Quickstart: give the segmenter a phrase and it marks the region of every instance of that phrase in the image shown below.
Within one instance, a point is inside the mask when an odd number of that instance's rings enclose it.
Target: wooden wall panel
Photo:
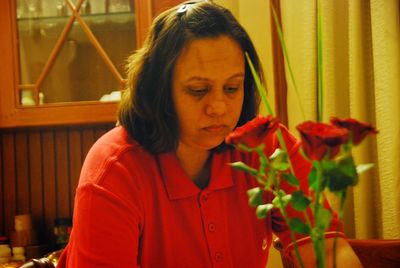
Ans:
[[[70,194],[69,171],[68,164],[69,166],[68,153],[68,147],[67,143],[68,139],[66,129],[61,129],[55,132],[55,145],[56,157],[55,161],[56,167],[56,174],[55,179],[57,196],[56,201],[56,218],[65,218],[71,215],[72,208],[70,211]]]
[[[32,221],[34,226],[43,226],[44,222],[44,202],[43,197],[44,193],[43,184],[43,180],[42,157],[41,134],[39,129],[34,129],[30,131],[28,136],[29,150],[29,160],[28,160],[30,164],[29,168],[30,184],[30,194],[31,200],[35,201],[31,203],[31,207]],[[45,233],[43,228],[38,229],[38,237],[44,237]]]
[[[112,128],[113,124],[95,125],[36,128],[10,129],[0,130],[0,236],[9,236],[14,229],[14,215],[28,213],[32,215],[33,224],[39,236],[39,242],[53,246],[55,241],[53,234],[54,220],[59,217],[72,217],[75,189],[78,182],[81,167],[88,150],[99,137]]]
[[[69,168],[70,183],[69,187],[70,195],[70,207],[73,208],[74,199],[76,186],[78,183],[81,167],[83,162],[82,147],[81,137],[81,133],[80,129],[76,128],[71,128],[68,134],[68,138]]]
[[[5,133],[2,137],[2,149],[3,171],[2,169],[3,176],[3,180],[4,190],[2,200],[2,205],[4,208],[4,214],[2,215],[4,222],[4,229],[3,233],[9,234],[14,228],[13,218],[16,213],[17,204],[16,185],[16,174],[15,151],[14,144],[15,142],[14,137],[14,133]]]
[[[28,152],[27,133],[22,131],[18,131],[15,136],[15,142],[14,146],[16,155],[16,164],[17,162],[19,167],[15,168],[16,178],[16,182],[17,210],[16,214],[25,214],[29,213],[30,209],[30,195],[29,186],[30,186],[28,174],[29,169]]]
[[[0,207],[0,230],[4,230],[4,202],[1,202]],[[4,186],[3,172],[0,172],[0,197],[4,197]],[[3,158],[2,156],[3,142],[0,136],[0,171],[3,171]]]
[[[43,153],[42,157],[43,161],[42,165],[43,173],[43,189],[44,193],[43,197],[43,201],[45,204],[43,212],[44,214],[44,225],[45,230],[51,230],[51,226],[53,226],[56,215],[56,193],[55,164],[55,155],[54,136],[54,132],[50,129],[45,129],[42,133],[42,139]],[[49,241],[53,244],[52,236],[52,232],[45,232],[45,241]]]

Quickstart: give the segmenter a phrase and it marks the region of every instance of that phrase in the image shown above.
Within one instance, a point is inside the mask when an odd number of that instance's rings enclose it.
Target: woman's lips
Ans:
[[[223,125],[213,125],[206,127],[203,129],[207,131],[207,132],[214,133],[220,132],[225,130],[227,126]]]

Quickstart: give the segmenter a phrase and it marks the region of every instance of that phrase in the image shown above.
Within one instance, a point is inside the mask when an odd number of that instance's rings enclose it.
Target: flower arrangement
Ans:
[[[236,130],[226,137],[226,143],[235,145],[237,149],[246,152],[256,152],[260,160],[260,165],[258,169],[249,166],[242,162],[237,162],[230,164],[235,168],[249,173],[255,177],[261,186],[248,190],[249,205],[256,207],[257,217],[264,218],[271,209],[278,209],[290,228],[295,251],[299,264],[303,267],[302,261],[298,252],[294,233],[309,235],[313,243],[317,261],[317,267],[325,267],[324,234],[331,224],[333,213],[332,209],[327,209],[324,205],[327,201],[323,193],[326,189],[339,197],[341,206],[338,215],[342,218],[347,189],[357,184],[359,174],[371,168],[372,164],[356,165],[351,152],[353,147],[358,144],[369,134],[377,134],[376,129],[370,125],[362,123],[354,119],[346,119],[332,118],[330,124],[318,122],[306,121],[296,126],[301,136],[301,146],[304,156],[313,166],[308,178],[309,191],[303,191],[300,187],[300,183],[293,171],[286,149],[278,149],[270,156],[265,155],[263,141],[267,135],[276,132],[276,135],[281,136],[278,120],[271,115],[264,117],[257,117]],[[289,204],[296,210],[304,213],[304,220],[296,217],[290,219],[285,209]],[[296,188],[292,193],[286,193],[280,187],[282,179]],[[263,203],[262,195],[264,191],[272,192],[275,197],[271,203]],[[308,215],[310,211],[314,220],[312,225]],[[281,148],[285,148],[285,144],[281,144]]]
[[[361,143],[368,134],[377,134],[377,130],[372,126],[352,118],[342,119],[333,116],[328,123],[320,122],[322,113],[322,98],[318,99],[318,121],[305,121],[297,126],[301,139],[301,151],[304,157],[312,167],[308,177],[308,190],[301,189],[299,180],[295,174],[281,130],[278,119],[274,117],[266,96],[265,91],[249,57],[246,55],[261,98],[270,114],[264,117],[258,116],[244,125],[236,129],[226,137],[226,143],[234,145],[240,151],[258,153],[260,166],[256,169],[242,162],[230,163],[235,168],[249,173],[259,182],[259,187],[248,190],[249,205],[256,208],[256,214],[258,218],[264,218],[272,209],[278,209],[290,229],[293,246],[299,265],[304,268],[302,260],[299,253],[295,233],[310,236],[315,254],[318,268],[324,268],[326,263],[325,256],[325,232],[330,226],[335,213],[342,219],[347,190],[358,183],[358,175],[371,168],[373,164],[366,164],[356,165],[352,155],[352,148]],[[271,155],[265,155],[263,142],[266,136],[275,133],[281,146]],[[294,85],[295,83],[284,42],[282,31],[279,25],[275,11],[273,11],[274,16],[286,62]],[[325,205],[327,201],[324,191],[333,192],[340,200],[339,210],[335,211]],[[320,26],[320,12],[318,12],[318,63],[319,77],[322,73],[322,42]],[[286,210],[289,205],[304,216],[290,218]],[[272,192],[274,197],[273,201],[265,204],[262,197],[264,191]],[[283,181],[294,187],[294,191],[287,193],[280,187]],[[319,84],[319,96],[323,95],[322,80]],[[336,267],[336,258],[333,257],[333,267]],[[336,235],[334,243],[334,257],[336,249]],[[311,215],[313,220],[309,220]]]

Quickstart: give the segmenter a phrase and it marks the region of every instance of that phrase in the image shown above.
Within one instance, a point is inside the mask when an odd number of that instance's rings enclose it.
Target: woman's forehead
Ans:
[[[203,72],[207,73],[218,72],[218,73],[225,72],[231,73],[232,72],[243,72],[244,68],[244,54],[239,44],[229,37],[225,36],[220,37],[196,39],[187,45],[183,50],[176,63],[175,70],[176,74],[182,76],[189,76]]]

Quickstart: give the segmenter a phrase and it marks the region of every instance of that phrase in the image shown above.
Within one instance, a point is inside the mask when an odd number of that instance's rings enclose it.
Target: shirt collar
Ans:
[[[161,175],[168,195],[171,200],[186,198],[198,195],[202,191],[209,191],[207,192],[228,188],[234,185],[232,178],[232,167],[229,165],[230,161],[229,152],[214,153],[212,157],[211,170],[211,178],[208,186],[203,190],[196,186],[187,175],[181,166],[175,154],[171,152],[169,153],[164,153],[159,155],[158,158],[161,171]]]

